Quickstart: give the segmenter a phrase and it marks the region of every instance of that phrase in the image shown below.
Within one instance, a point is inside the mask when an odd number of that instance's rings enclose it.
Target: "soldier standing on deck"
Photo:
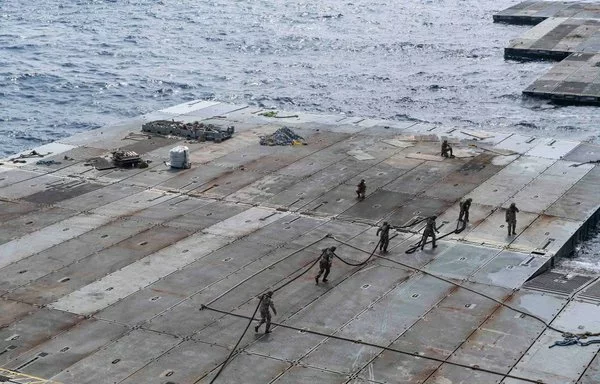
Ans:
[[[270,333],[271,319],[270,309],[272,309],[274,315],[277,315],[277,312],[274,306],[272,299],[273,291],[269,291],[263,295],[261,299],[260,305],[260,309],[261,319],[259,323],[255,328],[255,332],[257,332],[262,324],[266,322],[266,326],[265,333]]]
[[[516,214],[520,210],[517,208],[515,203],[511,203],[511,204],[507,211],[506,212],[505,218],[507,223],[508,223],[508,235],[516,235]]]
[[[460,203],[460,206],[459,221],[464,221],[465,224],[469,222],[469,211],[471,204],[472,200],[473,199],[469,198],[464,201]]]
[[[380,236],[379,249],[381,254],[382,253],[387,253],[387,249],[389,244],[389,235],[390,227],[388,223],[383,221],[383,225],[379,228],[378,229],[376,235]]]
[[[364,179],[363,178],[357,186],[357,191],[356,189],[357,197],[357,198],[362,199],[366,198],[365,197],[366,191],[366,184]]]
[[[327,282],[327,278],[330,272],[330,269],[332,264],[332,260],[335,255],[333,254],[337,247],[333,246],[328,248],[323,249],[320,258],[319,267],[320,265],[320,270],[315,279],[317,286],[319,281],[320,276],[324,273],[322,281]]]
[[[426,243],[429,237],[433,238],[432,239],[432,249],[437,247],[436,242],[436,237],[435,233],[440,233],[437,229],[435,219],[436,221],[437,216],[432,216],[427,219],[427,220],[425,229],[424,229],[421,241],[421,250],[423,250]]]

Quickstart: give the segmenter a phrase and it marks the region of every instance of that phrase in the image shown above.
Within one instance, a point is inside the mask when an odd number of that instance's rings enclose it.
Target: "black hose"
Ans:
[[[493,297],[470,288],[450,280],[426,271],[422,269],[379,255],[376,256],[382,259],[397,264],[409,269],[420,272],[450,284],[461,288],[478,295],[493,301],[507,308],[516,312],[532,318],[542,323],[549,329],[562,334],[563,335],[571,335],[572,333],[558,329],[539,317],[511,306]],[[368,253],[368,251],[361,249],[334,237],[335,240],[342,244],[346,245],[363,252]],[[453,231],[445,235],[448,235],[454,233]],[[466,225],[463,225],[462,231]]]
[[[490,369],[482,368],[476,365],[469,365],[451,361],[446,361],[445,359],[424,355],[417,352],[410,352],[391,347],[349,338],[332,334],[296,327],[285,324],[272,322],[273,325],[280,327],[298,331],[301,333],[306,333],[353,343],[356,344],[372,347],[405,355],[455,366],[471,370],[482,372],[531,383],[539,384],[544,382],[539,380],[522,377],[496,371]],[[214,308],[206,307],[206,309],[219,313],[233,316],[241,318],[248,318],[247,316],[221,310]]]
[[[248,322],[242,334],[228,356],[222,364],[220,368],[216,374],[212,379],[209,384],[213,384],[214,382],[219,376],[234,354],[237,348],[244,337],[253,321],[256,314],[260,306],[263,299],[262,295],[254,311],[252,316],[250,317]],[[209,307],[203,305],[203,309],[208,309]],[[194,384],[198,383],[202,379],[198,379],[200,380],[195,381]]]
[[[459,223],[457,223],[457,229],[456,229],[441,236],[437,238],[436,239],[436,240],[440,240],[453,234],[458,234],[462,232],[466,227],[466,222],[464,221],[459,221]],[[409,248],[404,252],[407,254],[411,254],[415,252],[419,247],[421,247],[423,241],[422,237],[421,240],[416,244],[415,244]],[[430,241],[426,241],[427,242],[423,245],[426,245],[432,242]],[[462,223],[462,226],[458,227],[459,224]]]
[[[349,262],[345,260],[336,254],[334,252],[335,257],[337,258],[345,264],[350,266],[354,266],[356,267],[365,265],[371,259],[375,253],[378,247],[381,243],[381,238],[378,243],[376,245],[374,249],[371,253],[369,257],[364,261],[359,263],[355,263]]]

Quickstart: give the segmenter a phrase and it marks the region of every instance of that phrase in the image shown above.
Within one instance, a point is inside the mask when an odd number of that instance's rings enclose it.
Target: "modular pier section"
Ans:
[[[506,59],[529,60],[563,60],[524,90],[523,94],[546,98],[559,102],[574,104],[600,104],[600,4],[596,3],[526,1],[494,15],[494,21],[515,24],[538,24],[517,39],[512,40],[504,52]]]
[[[458,200],[471,196],[470,222],[464,231],[439,241],[436,249],[404,253],[419,240],[422,224],[393,233],[389,253],[356,268],[334,260],[329,282],[315,285],[315,269],[275,293],[274,300],[278,312],[272,334],[248,332],[216,383],[438,383],[599,383],[600,375],[599,345],[548,348],[563,337],[543,323],[571,332],[600,331],[600,282],[589,276],[563,275],[551,270],[553,257],[570,254],[575,242],[595,222],[600,203],[600,167],[588,162],[600,159],[600,147],[578,142],[500,133],[473,132],[418,123],[299,113],[282,119],[261,116],[261,108],[196,100],[37,148],[46,157],[15,164],[5,160],[0,172],[0,294],[0,372],[40,378],[38,382],[73,384],[179,384],[208,383],[238,340],[258,302],[257,295],[293,280],[328,246],[336,245],[338,254],[354,264],[365,260],[377,243],[376,225],[385,220],[400,227],[418,217],[437,214],[441,235],[457,227]],[[140,135],[141,123],[155,119],[196,120],[237,128],[234,137],[222,143],[187,143],[178,138]],[[137,151],[151,165],[145,169],[95,170],[86,160],[106,154],[116,148]],[[259,137],[285,125],[304,137],[309,145],[277,147],[259,146]],[[164,165],[170,148],[182,144],[189,146],[192,169],[174,171]],[[507,236],[503,213],[512,200],[519,206],[517,236]],[[447,138],[454,147],[455,158],[440,157],[440,139]],[[368,194],[362,202],[355,198],[355,185],[364,177]],[[213,309],[199,310],[204,303]]]

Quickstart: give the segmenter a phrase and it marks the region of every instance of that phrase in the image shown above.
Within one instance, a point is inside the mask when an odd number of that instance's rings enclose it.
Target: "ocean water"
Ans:
[[[559,107],[540,100],[522,98],[521,91],[553,65],[547,62],[522,63],[503,60],[503,47],[531,27],[493,24],[492,14],[519,2],[512,0],[414,0],[410,1],[356,0],[163,0],[0,0],[0,157],[24,149],[164,107],[199,98],[280,108],[438,123],[448,126],[594,141],[598,140],[599,109],[592,107]],[[589,249],[595,258],[600,251],[600,241],[593,240]]]

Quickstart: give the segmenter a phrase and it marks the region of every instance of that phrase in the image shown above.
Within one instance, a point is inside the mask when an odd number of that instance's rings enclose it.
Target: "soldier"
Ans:
[[[506,212],[505,217],[506,221],[508,224],[508,235],[516,235],[515,228],[516,230],[516,214],[520,210],[517,208],[515,203],[511,203],[511,204],[507,211]]]
[[[452,148],[451,147],[448,143],[447,140],[444,140],[441,147],[441,156],[448,158],[449,157],[454,157],[453,154]]]
[[[319,281],[319,277],[324,273],[325,273],[322,280],[324,282],[328,282],[327,278],[330,272],[330,269],[332,264],[332,260],[334,256],[334,252],[337,248],[334,246],[327,248],[323,249],[320,258],[319,267],[320,265],[320,270],[315,279],[317,286]]]
[[[421,250],[423,250],[426,243],[429,237],[433,238],[432,239],[432,249],[437,247],[436,242],[436,237],[435,233],[440,233],[437,229],[436,223],[435,221],[437,217],[436,215],[432,216],[427,219],[426,226],[423,232],[421,243]]]
[[[273,302],[271,298],[273,294],[273,291],[269,291],[263,295],[261,299],[260,306],[260,311],[261,319],[259,323],[255,328],[255,332],[257,332],[262,324],[266,322],[266,326],[265,333],[270,333],[271,319],[270,309],[274,310],[273,311],[274,315],[277,315],[277,312],[274,306]]]
[[[471,204],[472,200],[471,198],[467,198],[466,200],[460,203],[460,206],[459,221],[463,221],[463,218],[465,223],[469,223],[469,211]]]
[[[366,191],[366,184],[364,179],[363,178],[357,186],[357,191],[356,189],[357,197],[357,198],[362,199],[366,198],[365,197]]]
[[[380,236],[379,248],[380,252],[381,253],[387,253],[387,248],[389,244],[389,236],[390,226],[387,222],[383,222],[383,225],[379,228],[378,229],[376,235]]]

